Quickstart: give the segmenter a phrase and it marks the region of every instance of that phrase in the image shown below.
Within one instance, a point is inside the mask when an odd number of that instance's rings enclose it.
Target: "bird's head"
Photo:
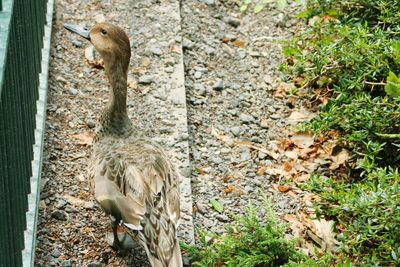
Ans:
[[[114,64],[118,62],[124,63],[124,67],[127,68],[128,67],[131,54],[130,44],[129,39],[126,33],[120,27],[107,23],[97,23],[90,29],[80,27],[76,25],[70,24],[64,24],[64,27],[70,31],[75,33],[90,41],[102,57],[106,65],[109,64]]]

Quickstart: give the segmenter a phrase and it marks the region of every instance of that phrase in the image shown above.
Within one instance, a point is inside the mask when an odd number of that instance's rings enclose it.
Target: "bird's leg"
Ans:
[[[112,216],[110,216],[112,232],[112,235],[111,233],[107,234],[107,241],[108,243],[113,249],[118,250],[122,248],[122,244],[119,239],[118,234],[118,230],[119,222],[121,222]]]

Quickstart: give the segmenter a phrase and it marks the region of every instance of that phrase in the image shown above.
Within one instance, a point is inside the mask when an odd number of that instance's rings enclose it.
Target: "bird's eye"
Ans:
[[[103,35],[107,35],[107,31],[105,29],[101,29],[101,34]]]

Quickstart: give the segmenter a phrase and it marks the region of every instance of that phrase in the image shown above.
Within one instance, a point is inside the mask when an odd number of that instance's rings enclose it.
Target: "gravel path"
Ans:
[[[84,51],[89,44],[64,30],[61,23],[68,22],[91,26],[97,20],[104,20],[122,26],[129,34],[133,51],[129,74],[128,111],[133,121],[142,127],[145,132],[163,144],[175,159],[183,175],[192,180],[192,197],[188,180],[184,177],[183,224],[180,229],[180,238],[189,243],[192,239],[192,199],[194,226],[222,234],[231,214],[239,214],[250,201],[260,206],[259,189],[268,191],[279,213],[293,213],[299,208],[293,199],[270,189],[280,176],[267,170],[283,165],[284,157],[278,154],[278,144],[274,141],[287,136],[287,122],[293,103],[273,96],[278,77],[277,68],[281,59],[279,41],[289,37],[293,22],[284,14],[272,9],[258,16],[240,14],[234,6],[228,6],[235,1],[200,0],[181,0],[181,25],[177,16],[178,4],[177,0],[119,0],[91,1],[57,0],[52,45],[49,87],[48,113],[36,255],[35,266],[149,266],[140,248],[117,253],[108,246],[103,235],[109,230],[109,221],[89,193],[86,181],[86,168],[90,151],[92,131],[97,117],[107,98],[108,84],[103,70],[94,67],[85,61]],[[214,212],[209,200],[214,198],[224,205],[224,213]],[[182,67],[182,46],[185,71],[186,103],[182,97],[183,76],[179,77]],[[185,132],[187,120],[189,132]],[[188,160],[189,151],[191,171]]]
[[[288,20],[286,15],[273,9],[257,16],[250,14],[244,15],[232,12],[233,8],[229,5],[215,4],[211,1],[184,0],[182,10],[184,41],[185,84],[187,95],[190,141],[190,154],[193,167],[192,179],[193,201],[196,205],[195,226],[218,233],[224,233],[224,224],[231,220],[231,214],[241,214],[246,206],[251,202],[263,211],[259,191],[268,191],[280,177],[270,171],[281,166],[284,158],[279,155],[276,140],[287,137],[287,118],[293,106],[285,100],[272,96],[277,85],[278,73],[277,68],[281,60],[281,50],[279,41],[291,37],[288,29],[295,21]],[[296,202],[289,196],[272,190],[270,194],[278,213],[294,213],[298,208]],[[224,207],[224,212],[220,214],[214,210],[210,204],[210,199],[217,199]]]

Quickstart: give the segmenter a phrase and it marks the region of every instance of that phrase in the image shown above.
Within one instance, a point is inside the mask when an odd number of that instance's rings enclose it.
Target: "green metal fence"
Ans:
[[[0,111],[0,266],[10,267],[22,266],[22,259],[21,252],[24,248],[24,230],[26,230],[26,219],[25,215],[28,209],[27,196],[30,192],[30,179],[32,172],[33,147],[35,140],[35,127],[36,103],[38,96],[39,74],[41,70],[41,49],[43,45],[44,26],[46,21],[47,0],[33,0],[29,1],[17,0],[0,0]]]

